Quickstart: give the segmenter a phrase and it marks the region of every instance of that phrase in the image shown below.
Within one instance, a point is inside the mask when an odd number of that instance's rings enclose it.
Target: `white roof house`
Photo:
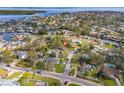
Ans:
[[[27,52],[23,51],[20,51],[15,54],[21,59],[26,59],[28,56]]]

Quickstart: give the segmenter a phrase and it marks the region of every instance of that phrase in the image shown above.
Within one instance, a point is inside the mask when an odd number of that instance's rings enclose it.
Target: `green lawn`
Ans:
[[[59,86],[60,85],[60,81],[56,79],[48,77],[37,75],[35,75],[34,80],[40,80],[46,82],[48,82],[48,85],[51,86]],[[25,72],[21,78],[20,77],[19,83],[24,86],[33,86],[35,81],[27,82],[24,81],[28,79],[33,79],[33,74],[32,74],[28,72],[26,72],[26,74]]]
[[[71,84],[68,84],[68,86],[81,86],[81,85],[73,83],[69,83]]]
[[[79,65],[79,62],[77,61],[79,56],[79,54],[76,54],[72,56],[72,60],[71,61],[73,62],[70,62],[74,65],[75,63],[75,65]]]
[[[87,76],[86,76],[79,74],[78,73],[78,78],[79,78],[93,82],[97,83],[101,83],[99,82],[101,81],[93,79]]]
[[[11,75],[6,78],[11,80],[17,77],[23,73],[20,72],[16,72]]]
[[[114,46],[105,44],[104,47],[109,49],[114,48]]]
[[[110,79],[106,80],[103,80],[104,84],[107,86],[116,86],[116,82],[113,80],[108,80]]]
[[[60,62],[63,63],[67,62],[67,59],[65,58],[60,58]]]
[[[104,78],[100,78],[100,82],[104,84],[106,86],[116,86],[117,85],[115,81],[111,79]]]
[[[121,85],[124,86],[124,82],[121,82]]]
[[[9,72],[1,68],[0,69],[0,76],[5,77],[7,77],[8,73]]]
[[[55,64],[55,69],[57,70],[54,70],[58,73],[64,73],[65,65],[66,64]]]

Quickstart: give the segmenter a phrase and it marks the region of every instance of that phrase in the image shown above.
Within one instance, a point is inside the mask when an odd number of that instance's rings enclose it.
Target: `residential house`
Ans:
[[[16,52],[17,57],[20,59],[25,59],[29,56],[28,55],[26,51],[20,51]]]

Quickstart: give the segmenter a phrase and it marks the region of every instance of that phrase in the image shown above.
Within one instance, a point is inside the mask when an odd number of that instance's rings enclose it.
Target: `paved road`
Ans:
[[[64,73],[65,75],[69,75],[71,63],[71,60],[74,53],[74,51],[70,51],[72,52],[69,52],[68,56],[68,60],[66,64]]]
[[[110,76],[114,81],[115,79],[116,84],[119,86],[121,86],[121,84],[118,78],[112,75]]]
[[[45,71],[44,70],[40,72],[42,73],[39,75],[51,77],[52,79],[52,77],[60,80],[66,80],[70,82],[76,83],[84,86],[100,86],[100,84],[99,84],[85,80],[74,77],[69,76],[62,74],[53,72]],[[4,65],[0,65],[0,67],[8,70],[14,70],[22,72],[25,72],[26,70],[26,69],[18,67],[8,67]],[[33,70],[30,69],[29,72],[33,73]],[[37,71],[36,70],[36,72],[37,72]]]

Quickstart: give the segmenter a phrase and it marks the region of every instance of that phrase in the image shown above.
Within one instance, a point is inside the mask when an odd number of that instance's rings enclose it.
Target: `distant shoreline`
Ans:
[[[0,10],[30,10],[34,11],[34,10],[38,11],[42,11],[53,10],[64,10],[68,9],[71,10],[75,10],[88,11],[111,11],[124,12],[124,7],[0,7]]]
[[[48,11],[43,11],[29,10],[0,10],[0,15],[6,15],[4,14],[11,15],[32,15],[38,13],[46,13]]]

